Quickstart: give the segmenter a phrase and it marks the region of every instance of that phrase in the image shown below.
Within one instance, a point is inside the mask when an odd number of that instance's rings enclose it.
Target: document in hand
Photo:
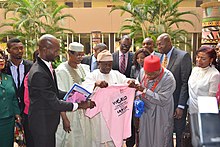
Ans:
[[[71,88],[64,97],[63,99],[66,100],[71,96],[75,93],[73,92],[77,92],[84,95],[86,98],[87,99],[90,97],[91,93],[81,86],[78,84],[76,83],[75,82]]]

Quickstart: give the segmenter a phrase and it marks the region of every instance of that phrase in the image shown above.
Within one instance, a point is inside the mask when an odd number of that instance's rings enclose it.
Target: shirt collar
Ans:
[[[10,59],[11,66],[17,66],[14,64],[13,63]],[[22,60],[19,65],[22,65],[23,64],[23,60]]]
[[[92,63],[97,61],[97,60],[94,56],[93,54],[92,56]]]
[[[168,58],[169,60],[170,58],[170,57],[174,48],[174,46],[172,46],[171,50],[166,54]]]
[[[120,50],[119,52],[119,56],[120,58],[123,54]],[[129,51],[125,53],[124,52],[125,57],[128,57],[128,53]]]
[[[52,62],[49,62],[41,58],[42,61],[46,64],[49,69],[50,69],[51,63]]]

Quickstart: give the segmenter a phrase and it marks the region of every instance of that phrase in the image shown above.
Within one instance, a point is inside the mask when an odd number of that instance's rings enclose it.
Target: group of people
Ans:
[[[163,33],[156,39],[156,45],[159,52],[154,51],[155,44],[153,38],[145,38],[141,48],[134,53],[129,51],[132,44],[131,38],[127,35],[123,36],[120,41],[120,49],[112,54],[108,51],[108,47],[103,43],[97,44],[94,48],[94,53],[90,56],[84,56],[84,46],[77,42],[69,43],[67,51],[67,61],[62,63],[54,70],[51,63],[59,56],[60,44],[58,39],[52,35],[48,34],[41,36],[38,42],[38,47],[36,61],[32,62],[22,58],[24,51],[24,47],[20,40],[15,38],[10,39],[7,44],[9,60],[3,51],[0,52],[0,131],[0,142],[1,146],[6,147],[13,146],[14,132],[14,122],[15,120],[23,124],[24,128],[26,144],[27,147],[73,147],[77,146],[82,147],[120,147],[124,139],[127,147],[132,147],[136,144],[142,147],[169,147],[174,145],[173,140],[173,133],[176,133],[176,146],[180,147],[182,134],[185,128],[187,112],[189,114],[198,113],[198,96],[215,96],[217,91],[220,80],[217,55],[218,51],[208,46],[203,46],[196,51],[196,66],[192,68],[191,56],[188,53],[173,46],[169,34]],[[67,102],[62,99],[75,82],[92,93],[91,99],[79,102]],[[138,127],[135,125],[136,119],[133,114],[133,101],[138,96],[144,103],[145,110],[140,118]],[[136,138],[136,133],[139,133],[139,138]]]

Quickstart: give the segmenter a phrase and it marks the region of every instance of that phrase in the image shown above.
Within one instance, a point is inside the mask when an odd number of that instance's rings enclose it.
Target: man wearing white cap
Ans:
[[[90,147],[91,141],[90,123],[88,118],[84,116],[84,110],[76,110],[78,111],[70,112],[62,112],[61,114],[63,121],[60,121],[60,123],[57,130],[56,137],[56,146],[59,147],[70,147],[74,146],[83,147]],[[81,84],[84,80],[86,76],[86,74],[91,72],[90,71],[89,66],[84,64],[80,64],[82,60],[82,58],[84,54],[84,46],[78,42],[74,42],[69,44],[69,47],[67,52],[68,54],[68,61],[62,63],[57,67],[56,71],[58,86],[59,89],[67,92],[71,88],[74,83]]]
[[[99,88],[103,88],[116,84],[124,84],[131,83],[131,79],[127,78],[117,70],[112,70],[113,59],[111,54],[108,50],[104,50],[98,54],[97,59],[99,67],[99,69],[94,71],[89,74],[88,75],[85,80],[82,84],[85,88],[91,92],[95,89],[95,90]],[[98,113],[96,116],[91,119],[92,127],[92,132],[93,138],[91,147],[103,147],[107,145],[109,147],[115,147],[115,145],[113,142],[112,138],[110,137],[109,130],[107,127],[106,123],[101,113]],[[109,96],[107,95],[106,95],[104,96]]]

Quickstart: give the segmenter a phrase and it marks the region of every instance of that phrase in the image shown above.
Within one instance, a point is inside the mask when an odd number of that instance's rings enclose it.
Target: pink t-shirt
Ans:
[[[87,109],[86,113],[86,117],[87,116],[91,118],[94,117],[97,113],[102,112],[105,121],[110,133],[110,135],[116,147],[121,147],[123,142],[123,139],[125,139],[131,136],[131,123],[133,104],[134,99],[135,95],[135,90],[134,88],[130,88],[126,86],[110,86],[106,88],[101,88],[95,92],[91,99],[96,102],[96,106],[92,109]]]

